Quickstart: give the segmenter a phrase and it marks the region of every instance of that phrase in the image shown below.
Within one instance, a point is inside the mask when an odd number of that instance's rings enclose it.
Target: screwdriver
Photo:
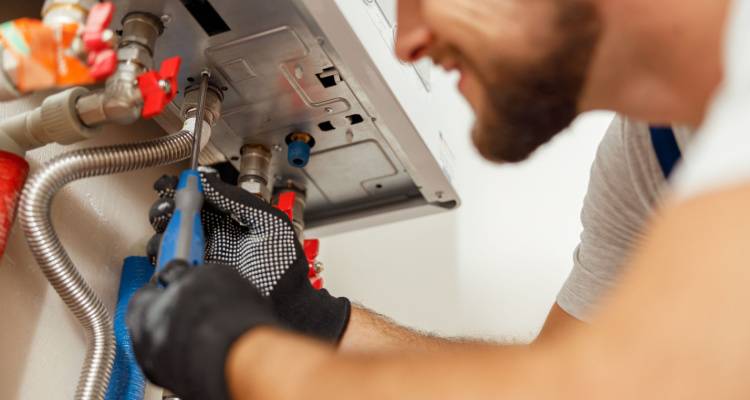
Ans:
[[[180,176],[174,197],[175,209],[161,240],[157,259],[156,270],[160,271],[173,261],[180,260],[191,266],[195,266],[203,264],[205,245],[204,231],[201,223],[200,214],[204,199],[201,177],[198,169],[198,157],[200,152],[201,138],[206,98],[210,75],[205,69],[201,74],[200,92],[194,128],[193,143],[190,168],[183,171]]]

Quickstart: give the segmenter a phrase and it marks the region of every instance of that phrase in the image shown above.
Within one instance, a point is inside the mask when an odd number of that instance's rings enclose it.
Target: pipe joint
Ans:
[[[40,108],[39,117],[40,132],[37,137],[41,143],[51,143],[68,144],[87,139],[93,136],[94,130],[83,125],[78,115],[76,105],[79,99],[90,92],[87,89],[78,87],[47,97]]]
[[[210,82],[206,94],[204,120],[213,126],[220,117],[222,102],[224,97],[222,92],[218,87]],[[182,104],[181,113],[183,119],[188,119],[197,115],[197,110],[200,94],[200,86],[196,85],[187,88],[185,91],[184,100]]]
[[[69,144],[92,137],[97,132],[84,124],[79,117],[76,106],[80,99],[90,93],[86,88],[76,87],[55,94],[46,98],[40,107],[26,113],[9,118],[0,122],[0,148],[22,155],[27,151],[50,143]]]
[[[238,186],[246,191],[259,197],[267,202],[271,202],[271,189],[269,179],[272,158],[271,153],[265,146],[249,144],[241,147],[241,157],[239,173]]]
[[[121,41],[121,46],[126,47],[137,45],[147,50],[152,57],[156,39],[164,32],[164,26],[160,18],[152,14],[140,12],[134,12],[126,15],[123,19],[122,23],[123,27]]]
[[[91,95],[81,99],[77,107],[81,119],[86,126],[97,126],[107,122],[113,122],[125,125],[136,122],[140,117],[143,106],[143,97],[137,84],[138,76],[154,68],[153,54],[156,40],[163,31],[164,27],[160,19],[152,14],[136,12],[126,15],[123,19],[123,33],[117,50],[118,60],[118,69],[107,81],[103,92]]]

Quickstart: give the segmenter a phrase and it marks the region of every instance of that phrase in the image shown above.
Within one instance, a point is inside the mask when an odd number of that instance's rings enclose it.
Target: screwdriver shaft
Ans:
[[[198,167],[198,163],[200,151],[202,130],[203,126],[205,111],[205,105],[210,76],[210,72],[204,69],[201,73],[200,94],[197,108],[195,125],[194,130],[194,140],[191,161],[191,169],[196,170]]]

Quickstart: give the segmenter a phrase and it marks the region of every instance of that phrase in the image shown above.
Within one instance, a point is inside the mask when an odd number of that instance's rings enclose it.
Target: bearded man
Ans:
[[[703,398],[750,398],[745,376],[750,364],[750,322],[737,312],[750,304],[748,257],[750,245],[750,141],[747,136],[750,96],[750,2],[739,0],[682,1],[667,0],[399,0],[398,56],[409,63],[428,56],[448,70],[458,69],[462,76],[459,88],[477,114],[473,140],[483,157],[499,162],[519,162],[566,127],[582,112],[604,108],[620,113],[600,146],[583,212],[584,233],[575,255],[575,266],[535,346],[514,346],[437,338],[409,331],[325,291],[314,292],[307,281],[304,256],[295,238],[263,241],[264,234],[277,239],[294,230],[283,215],[234,187],[222,183],[216,173],[205,173],[206,198],[229,223],[267,221],[247,234],[279,256],[272,262],[237,260],[252,266],[255,278],[241,275],[233,268],[216,264],[190,269],[176,263],[158,276],[162,286],[144,288],[132,302],[128,321],[139,361],[150,379],[187,399],[348,399],[352,398],[457,399]],[[684,149],[685,158],[665,185]],[[241,233],[223,242],[243,242]]]

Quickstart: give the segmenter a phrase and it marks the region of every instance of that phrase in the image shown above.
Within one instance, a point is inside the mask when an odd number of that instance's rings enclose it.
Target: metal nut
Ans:
[[[264,185],[257,181],[248,181],[240,183],[240,187],[244,190],[251,193],[255,194],[260,193],[265,185]]]
[[[164,26],[165,27],[166,27],[171,23],[173,18],[172,17],[170,14],[162,14],[160,18],[161,21]]]
[[[214,85],[210,83],[207,93],[204,118],[211,126],[221,117],[221,107],[223,99],[223,93]],[[198,86],[193,86],[185,89],[185,94],[181,110],[181,114],[184,119],[188,118],[196,114],[196,110],[199,98],[199,90],[197,90]]]
[[[247,192],[257,196],[267,201],[270,199],[270,191],[269,186],[258,180],[248,180],[239,183],[239,187]]]
[[[136,64],[143,68],[149,68],[153,63],[153,59],[149,51],[143,47],[139,46],[128,46],[120,48],[117,52],[117,57],[119,62],[128,62]]]

